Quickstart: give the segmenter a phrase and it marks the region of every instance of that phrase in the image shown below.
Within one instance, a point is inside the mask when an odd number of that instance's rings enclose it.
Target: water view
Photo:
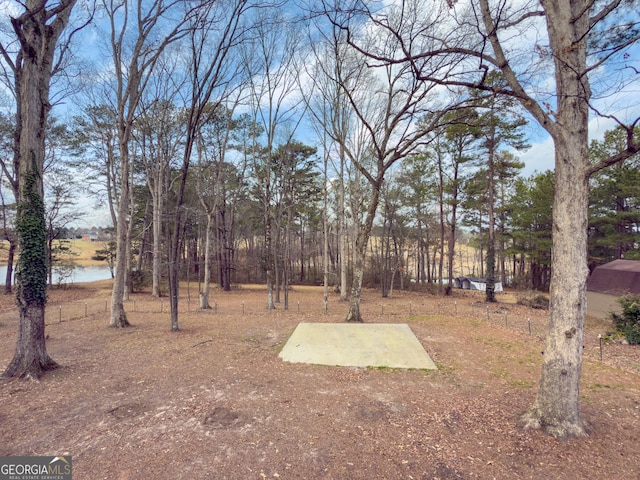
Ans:
[[[111,274],[109,268],[106,266],[75,266],[71,272],[67,268],[59,269],[54,268],[53,275],[53,284],[71,284],[91,282],[100,280],[111,279]],[[6,265],[0,266],[0,282],[4,283],[5,275],[6,277]]]

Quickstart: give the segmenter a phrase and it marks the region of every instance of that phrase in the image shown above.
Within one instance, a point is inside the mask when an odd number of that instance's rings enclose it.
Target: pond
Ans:
[[[108,266],[104,265],[105,266],[87,266],[83,267],[79,266],[75,266],[70,274],[67,274],[66,269],[63,269],[65,273],[58,272],[54,267],[53,278],[53,284],[56,285],[60,283],[67,284],[72,284],[90,282],[101,280],[109,279],[112,277]],[[0,268],[0,283],[4,285],[4,281],[6,274],[6,265],[2,265]]]

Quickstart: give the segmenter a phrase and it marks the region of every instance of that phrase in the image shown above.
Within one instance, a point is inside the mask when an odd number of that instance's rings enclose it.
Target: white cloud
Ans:
[[[530,149],[524,153],[519,155],[521,160],[526,164],[522,172],[522,176],[528,177],[536,173],[542,173],[548,170],[554,170],[554,144],[550,136],[548,136],[543,140],[537,143],[533,143]]]
[[[521,175],[526,177],[530,176],[536,172],[540,173],[554,169],[554,143],[548,134],[543,136],[540,140],[532,144],[529,150],[519,155],[521,161],[526,164]],[[596,140],[602,140],[606,131],[614,129],[618,124],[612,119],[603,117],[597,117],[590,120],[589,125],[589,141]]]

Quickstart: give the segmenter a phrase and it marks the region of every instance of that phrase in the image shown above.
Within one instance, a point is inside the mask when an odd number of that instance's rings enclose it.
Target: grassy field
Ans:
[[[95,255],[96,250],[102,249],[106,247],[105,242],[96,241],[76,240],[71,240],[72,244],[72,251],[77,254],[72,257],[72,261],[76,264],[81,266],[100,265],[106,265],[107,262],[92,260],[91,256]]]
[[[106,247],[106,242],[75,239],[70,241],[73,254],[69,256],[69,261],[64,263],[72,263],[78,266],[106,265],[105,261],[96,261],[91,258],[96,251]],[[456,255],[454,263],[454,276],[479,276],[481,268],[477,251],[473,248],[463,244],[459,244],[456,248]],[[6,264],[8,252],[8,242],[0,239],[0,264]]]
[[[96,251],[105,247],[103,242],[94,242],[85,240],[76,239],[70,240],[71,244],[71,249],[72,255],[69,256],[69,262],[79,266],[106,265],[106,262],[96,261],[91,258],[95,253]],[[8,242],[4,240],[0,242],[0,264],[6,263],[8,252]]]

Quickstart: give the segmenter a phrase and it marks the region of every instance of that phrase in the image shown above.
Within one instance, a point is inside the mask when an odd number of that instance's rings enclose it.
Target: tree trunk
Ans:
[[[349,304],[349,309],[345,321],[348,322],[364,322],[359,308],[360,304],[366,251],[376,212],[379,201],[380,189],[379,185],[373,187],[372,197],[369,205],[364,225],[357,235],[354,253],[354,269]]]
[[[13,268],[16,249],[17,245],[15,239],[11,238],[9,241],[9,245],[7,263],[7,267],[5,281],[5,288],[4,292],[7,295],[12,293],[13,279]]]
[[[325,315],[328,311],[329,297],[329,231],[328,192],[326,187],[328,180],[328,152],[325,150],[323,157],[323,182],[325,186],[323,189],[323,212],[322,216],[323,228],[323,304]]]
[[[3,374],[6,377],[14,377],[39,378],[45,371],[49,371],[57,368],[57,363],[51,359],[46,350],[45,336],[44,309],[44,305],[30,305],[20,308],[20,319],[18,336],[16,344],[16,350],[12,360]]]
[[[339,212],[337,222],[338,220],[338,238],[339,246],[338,246],[340,262],[340,301],[347,301],[347,249],[346,240],[347,228],[346,230],[345,199],[344,170],[345,156],[344,147],[340,145],[340,170],[339,191],[338,206]]]
[[[306,279],[305,262],[306,258],[305,244],[306,240],[305,235],[304,223],[301,223],[300,230],[300,267],[299,282],[304,283]]]
[[[218,283],[220,288],[224,288],[225,282],[225,276],[224,272],[225,268],[225,262],[224,223],[224,205],[217,207],[217,213],[215,217],[215,256],[217,263],[217,269]],[[224,197],[224,194],[220,195]]]
[[[223,225],[224,221],[224,207],[218,208],[218,214],[216,215],[215,230],[215,256],[217,263],[217,269],[218,283],[221,289],[225,286],[225,281],[224,268],[225,270],[224,251],[225,247],[224,240],[224,229]]]
[[[444,251],[445,240],[446,236],[446,220],[444,208],[444,169],[442,163],[441,153],[438,150],[437,155],[438,177],[439,222],[440,236],[439,242],[440,248],[440,253],[438,261],[438,279],[439,291],[442,292],[443,288]],[[434,252],[433,260],[435,265],[435,254]]]
[[[10,20],[20,43],[20,49],[14,70],[16,86],[18,108],[16,122],[17,127],[15,148],[19,155],[18,186],[16,229],[20,254],[18,262],[17,285],[17,302],[19,310],[19,329],[15,353],[3,375],[9,377],[27,377],[38,378],[43,372],[58,367],[46,352],[44,314],[46,302],[47,272],[46,247],[46,227],[43,186],[43,170],[45,154],[45,132],[49,110],[49,92],[56,42],[67,24],[75,0],[61,1],[56,14],[48,11],[44,1],[27,0],[24,14]]]
[[[523,417],[526,427],[541,428],[559,439],[585,435],[584,427],[580,413],[580,384],[584,338],[584,319],[586,308],[586,282],[588,271],[586,258],[587,240],[588,185],[584,170],[576,167],[576,161],[571,159],[582,155],[587,159],[587,140],[586,131],[567,136],[566,141],[556,140],[556,160],[553,231],[553,265],[550,289],[550,299],[549,328],[546,339],[540,385],[534,405]]]
[[[281,257],[277,253],[282,247],[282,242],[279,232],[276,236],[276,240],[275,245],[279,246],[272,249],[273,268],[274,275],[273,279],[273,283],[275,287],[275,297],[274,301],[278,304],[280,303],[281,281],[281,267],[280,263]],[[276,224],[276,231],[280,232],[279,224]]]
[[[121,143],[120,147],[121,157],[121,183],[120,196],[117,206],[116,241],[116,258],[115,275],[112,289],[111,306],[110,327],[121,328],[130,326],[124,307],[123,302],[125,291],[125,276],[127,265],[126,257],[127,255],[127,239],[128,225],[127,218],[129,211],[129,194],[130,196],[128,146]]]
[[[177,264],[173,264],[172,262],[177,262],[177,255],[170,254],[172,259],[169,261],[168,276],[169,287],[168,285],[171,314],[171,324],[170,331],[175,332],[179,331],[178,314],[179,288],[179,273]],[[174,253],[177,253],[177,247],[171,247],[171,249],[175,249]],[[177,241],[177,238],[174,237],[173,241]]]
[[[9,377],[27,377],[38,378],[43,372],[56,368],[57,364],[48,356],[46,349],[44,316],[45,312],[47,279],[46,226],[42,196],[42,163],[38,163],[37,158],[43,158],[44,144],[40,150],[37,140],[28,133],[22,135],[22,142],[34,141],[32,149],[28,145],[21,144],[20,183],[20,197],[16,225],[20,251],[17,276],[17,301],[20,317],[18,337],[14,356],[3,375]],[[45,132],[43,124],[41,132]]]
[[[390,231],[387,231],[387,214],[389,213],[385,211],[380,240],[380,249],[379,262],[381,293],[382,298],[388,298],[388,291],[390,264],[390,239],[389,241]]]
[[[136,270],[140,272],[147,268],[147,262],[144,257],[148,257],[147,252],[148,237],[149,225],[149,211],[151,202],[149,198],[148,198],[145,204],[145,212],[143,218],[143,229],[138,256],[136,263]],[[154,221],[152,219],[151,223]]]
[[[447,267],[447,284],[444,290],[446,295],[450,295],[452,291],[454,272],[455,247],[456,219],[456,212],[455,214],[456,207],[454,204],[452,207],[452,215],[450,224],[449,229],[448,244]]]
[[[127,227],[125,247],[126,245],[126,252],[125,257],[126,261],[125,276],[125,287],[123,295],[123,301],[130,301],[130,295],[133,291],[133,281],[132,277],[133,263],[132,244],[134,221],[133,223],[134,211],[134,202],[133,195],[130,195],[129,219]],[[133,178],[131,178],[131,185],[133,185]]]
[[[152,297],[161,297],[160,285],[161,281],[161,270],[162,248],[161,244],[162,230],[163,200],[163,191],[164,179],[157,176],[154,180],[154,191],[152,196],[153,204],[152,210],[153,224],[153,246],[152,269]]]
[[[210,309],[209,299],[211,272],[211,253],[212,233],[213,213],[209,212],[207,215],[207,222],[205,234],[204,259],[204,273],[202,289],[199,296],[200,304],[200,309]]]
[[[525,427],[541,429],[561,440],[586,435],[580,411],[580,384],[584,342],[584,322],[586,306],[588,202],[588,103],[590,91],[586,73],[586,39],[589,28],[588,8],[580,2],[571,3],[543,1],[548,20],[547,25],[552,51],[558,53],[555,57],[556,85],[558,96],[557,123],[550,130],[555,145],[555,184],[553,208],[552,270],[550,289],[550,313],[539,389],[533,406],[523,417]]]
[[[496,264],[495,253],[495,213],[494,204],[495,200],[494,161],[496,147],[495,134],[496,129],[493,109],[495,104],[495,100],[491,105],[491,114],[490,118],[491,124],[491,132],[489,142],[488,169],[488,240],[486,262],[486,281],[485,302],[496,302],[495,291],[495,268]]]
[[[223,282],[221,286],[225,292],[231,291],[232,272],[234,259],[234,230],[235,214],[233,210],[235,207],[235,200],[228,215],[227,216],[223,210],[222,215],[222,230],[221,234],[222,240],[221,244],[223,251],[222,255],[223,263]]]
[[[431,267],[431,262],[429,246],[431,242],[430,241],[430,230],[428,226],[426,226],[425,231],[425,236],[424,241],[421,235],[421,242],[423,250],[423,265],[426,266],[426,270],[423,274],[423,280],[426,279],[427,283],[432,283],[434,271]],[[426,278],[424,275],[426,273]]]
[[[290,264],[291,262],[291,240],[290,227],[292,216],[291,206],[288,206],[286,210],[286,222],[284,232],[284,252],[282,266],[282,279],[284,302],[284,309],[289,310],[289,302],[288,289],[291,272]]]
[[[267,183],[265,191],[264,213],[265,227],[265,253],[266,271],[267,305],[267,309],[270,310],[275,309],[274,301],[273,297],[274,279],[273,271],[274,267],[274,262],[272,248],[272,229],[270,205],[271,198],[270,191],[270,184]]]
[[[362,283],[364,266],[364,262],[366,247],[366,242],[363,247],[362,243],[364,240],[364,232],[361,232],[356,241],[356,247],[354,250],[354,269],[349,304],[349,309],[345,321],[348,322],[363,322],[363,319],[359,309],[361,297]]]
[[[126,235],[117,235],[116,248],[116,262],[111,301],[111,306],[110,327],[121,328],[130,326],[124,307],[123,300],[125,293],[125,279],[126,261],[124,258],[126,255]],[[118,260],[118,257],[123,258],[122,262]],[[126,230],[126,225],[122,227]]]
[[[173,223],[168,229],[168,246],[167,250],[168,278],[168,293],[170,304],[170,328],[171,332],[179,332],[179,292],[181,252],[181,236],[182,230],[181,226],[182,222],[181,217],[184,192],[189,164],[185,160],[182,170],[182,176],[177,197]]]

